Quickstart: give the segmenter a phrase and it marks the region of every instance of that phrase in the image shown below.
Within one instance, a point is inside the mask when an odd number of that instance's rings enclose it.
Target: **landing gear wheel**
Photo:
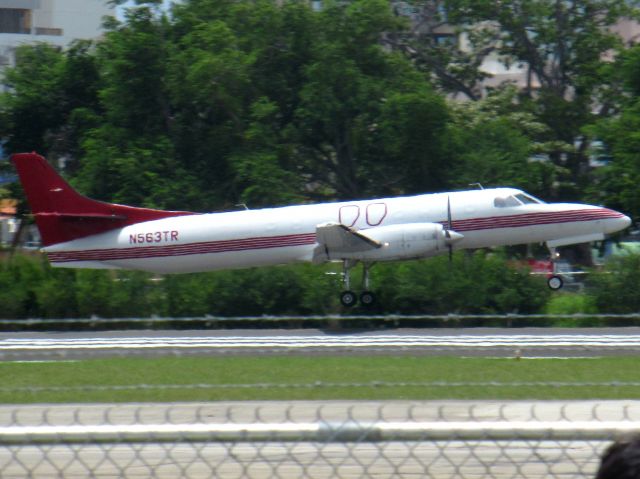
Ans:
[[[373,305],[376,301],[376,297],[374,293],[369,291],[365,291],[361,293],[360,298],[360,302],[361,302],[363,306],[369,306]]]
[[[343,291],[340,296],[340,300],[343,306],[347,307],[351,307],[355,305],[357,301],[357,297],[354,292],[348,291]]]
[[[554,275],[549,278],[547,282],[548,286],[551,290],[558,290],[562,288],[563,286],[563,281],[561,277],[556,275]]]

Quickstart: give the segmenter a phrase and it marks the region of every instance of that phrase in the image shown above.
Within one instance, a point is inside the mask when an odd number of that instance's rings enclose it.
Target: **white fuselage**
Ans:
[[[552,246],[598,240],[629,225],[629,218],[620,213],[605,208],[578,204],[515,203],[501,200],[523,193],[519,190],[502,188],[360,201],[354,201],[174,217],[139,223],[104,233],[50,246],[45,249],[52,264],[63,267],[136,269],[160,273],[179,273],[282,264],[312,260],[316,239],[316,226],[326,223],[340,223],[363,232],[381,226],[427,223],[447,224],[447,204],[449,200],[452,220],[451,229],[465,237],[454,244],[454,249],[461,249],[530,243],[548,242]]]

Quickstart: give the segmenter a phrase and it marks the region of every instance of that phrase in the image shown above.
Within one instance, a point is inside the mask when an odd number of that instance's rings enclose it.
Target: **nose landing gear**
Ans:
[[[353,307],[357,302],[358,296],[351,290],[350,269],[354,267],[358,262],[351,260],[343,260],[343,282],[344,290],[340,295],[341,304],[346,307]],[[370,282],[369,270],[373,265],[373,263],[367,263],[363,262],[363,291],[360,295],[360,301],[363,306],[372,306],[376,301],[376,295],[369,290]]]
[[[561,277],[557,275],[553,275],[548,278],[547,283],[548,287],[552,290],[558,290],[562,288],[564,283]]]

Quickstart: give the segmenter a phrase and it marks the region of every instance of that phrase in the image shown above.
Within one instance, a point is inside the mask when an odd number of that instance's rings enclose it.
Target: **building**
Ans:
[[[99,37],[102,33],[101,25],[103,16],[115,16],[115,7],[107,6],[107,0],[0,0],[0,68],[7,66],[13,66],[15,62],[15,48],[21,45],[38,42],[45,42],[63,47],[76,39],[91,39]]]

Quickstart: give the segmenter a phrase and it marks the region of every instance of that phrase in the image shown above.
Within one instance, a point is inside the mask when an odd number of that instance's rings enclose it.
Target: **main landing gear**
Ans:
[[[551,258],[552,268],[552,275],[548,277],[547,284],[550,289],[556,291],[562,288],[564,284],[564,282],[561,276],[557,274],[557,267],[556,262],[559,256],[560,255],[556,252],[556,248],[550,247],[549,248]]]
[[[352,307],[357,303],[358,299],[357,295],[351,290],[350,269],[358,263],[352,260],[343,260],[343,280],[344,290],[340,295],[340,300],[343,306],[348,307]],[[364,306],[372,306],[376,301],[376,297],[374,293],[369,290],[370,285],[369,270],[373,263],[363,263],[363,292],[359,295],[360,303]]]

